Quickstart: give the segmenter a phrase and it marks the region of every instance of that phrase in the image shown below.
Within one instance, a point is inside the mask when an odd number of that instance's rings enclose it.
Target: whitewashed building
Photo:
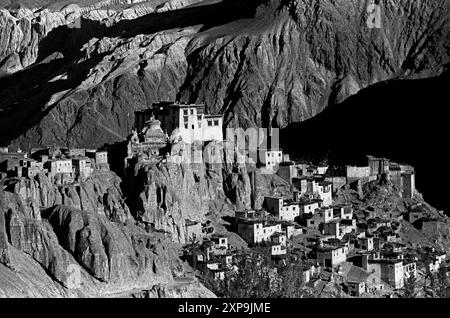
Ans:
[[[280,221],[293,221],[300,215],[300,211],[299,204],[295,202],[286,200],[281,197],[265,197],[265,204],[268,212],[278,217]]]
[[[163,130],[170,136],[173,141],[182,140],[187,143],[214,141],[223,141],[223,120],[222,115],[205,114],[205,104],[189,104],[174,102],[162,102],[153,105],[153,109],[135,112],[135,125],[138,132],[144,128],[146,122],[153,117],[161,122]]]
[[[265,162],[266,168],[273,171],[277,165],[278,166],[282,161],[283,163],[283,154],[281,150],[267,150],[265,153]]]

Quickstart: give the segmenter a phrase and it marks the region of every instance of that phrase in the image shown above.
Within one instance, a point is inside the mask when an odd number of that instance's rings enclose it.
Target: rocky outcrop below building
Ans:
[[[316,115],[329,105],[336,104],[366,87],[388,79],[425,77],[440,74],[450,58],[446,42],[448,35],[448,3],[444,1],[394,1],[382,6],[382,29],[368,29],[365,2],[331,1],[296,1],[266,0],[244,1],[229,0],[207,2],[193,6],[191,1],[168,1],[153,10],[108,25],[89,16],[82,18],[80,28],[67,28],[56,11],[48,19],[10,18],[16,13],[2,10],[1,63],[4,71],[13,75],[2,78],[3,113],[0,122],[0,134],[5,140],[20,144],[22,148],[55,143],[94,147],[122,140],[133,126],[133,112],[160,100],[175,99],[193,102],[204,102],[211,113],[223,112],[226,126],[285,126],[291,123],[303,121]]]
[[[44,296],[61,297],[76,296],[89,297],[94,296],[117,297],[127,296],[140,297],[209,297],[214,295],[187,274],[185,265],[179,259],[178,243],[186,243],[185,224],[187,219],[200,222],[212,221],[216,224],[223,222],[222,217],[233,215],[234,209],[261,208],[264,195],[285,194],[289,192],[289,186],[276,175],[264,175],[237,159],[238,153],[222,151],[216,162],[195,164],[170,162],[151,163],[138,162],[128,168],[128,184],[121,185],[120,177],[111,172],[97,171],[86,180],[60,186],[41,173],[34,178],[11,178],[3,180],[0,195],[0,277],[3,287],[0,292],[4,296]],[[121,190],[122,185],[129,189],[127,201]],[[26,284],[31,289],[25,293],[20,288]],[[129,208],[124,201],[137,203]],[[45,276],[35,277],[44,270]]]
[[[173,279],[185,275],[185,267],[178,257],[178,248],[167,235],[157,232],[149,232],[137,226],[124,200],[120,187],[121,179],[111,172],[97,171],[84,181],[59,186],[42,173],[34,178],[15,178],[3,180],[0,192],[0,297],[113,297],[142,290],[151,290],[157,286],[162,290],[172,290],[178,283]],[[184,292],[179,294],[192,297],[212,295],[194,279],[185,284]],[[175,295],[175,292],[158,293],[165,296]]]
[[[169,162],[148,163],[141,161],[130,165],[127,171],[130,207],[136,219],[144,222],[158,229],[170,233],[175,242],[186,243],[185,224],[186,219],[203,223],[209,220],[215,221],[211,215],[215,215],[219,217],[232,216],[235,209],[261,209],[265,195],[277,195],[289,194],[290,186],[275,174],[262,174],[260,170],[251,167],[234,151],[227,152],[222,143],[212,143],[206,148],[217,149],[217,158],[208,157],[208,150],[204,150],[204,159],[207,163]],[[186,152],[189,147],[185,147],[182,151]]]

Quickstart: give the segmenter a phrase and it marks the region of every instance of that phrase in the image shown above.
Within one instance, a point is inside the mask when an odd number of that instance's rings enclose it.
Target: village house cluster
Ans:
[[[236,248],[231,246],[226,235],[216,234],[210,220],[203,223],[186,219],[184,223],[185,239],[187,246],[191,246],[191,250],[188,251],[191,263],[195,268],[202,271],[211,273],[212,277],[216,279],[224,279],[226,271],[235,269],[235,265],[233,263],[236,252]]]
[[[367,166],[357,166],[330,167],[326,165],[315,165],[292,161],[280,150],[265,150],[265,169],[270,170],[291,185],[292,193],[289,197],[277,196],[266,196],[261,210],[235,211],[234,230],[251,248],[263,249],[277,262],[283,262],[286,258],[295,256],[303,265],[303,279],[307,286],[320,290],[336,275],[342,277],[346,292],[353,296],[360,296],[365,293],[386,293],[401,289],[409,277],[417,277],[417,270],[436,272],[445,261],[446,253],[425,248],[415,249],[402,244],[399,234],[402,220],[406,220],[418,227],[427,222],[426,217],[413,207],[407,212],[383,210],[377,207],[370,206],[362,210],[358,207],[351,204],[335,204],[334,197],[340,189],[351,189],[361,196],[364,184],[374,181],[389,181],[400,196],[412,202],[416,194],[414,168],[408,165],[398,164],[387,159],[367,156]],[[196,258],[204,271],[210,271],[217,279],[223,279],[226,271],[232,266],[234,251],[230,246],[220,242],[227,242],[227,237],[203,240]],[[205,225],[187,220],[186,225],[186,237],[206,237],[215,229],[206,230]]]
[[[3,147],[0,151],[0,179],[25,177],[26,178],[33,178],[39,174],[44,174],[57,184],[61,184],[70,183],[76,180],[83,180],[89,177],[96,171],[109,171],[108,154],[106,150],[56,147],[34,148],[28,152],[24,152],[19,148],[16,152],[10,151],[8,147]]]
[[[370,292],[402,289],[408,277],[417,275],[418,264],[422,264],[424,271],[436,272],[445,260],[446,254],[440,251],[424,249],[413,249],[402,244],[399,235],[402,219],[417,223],[426,221],[422,214],[413,209],[407,213],[396,211],[385,211],[373,206],[363,210],[348,204],[333,204],[333,193],[344,187],[361,192],[365,183],[381,179],[390,180],[403,198],[412,199],[415,195],[415,176],[413,167],[395,163],[383,158],[367,157],[368,162],[367,166],[361,167],[348,166],[339,168],[331,168],[325,165],[312,165],[284,160],[287,156],[278,151],[270,154],[268,162],[278,175],[292,185],[295,190],[291,197],[271,196],[265,197],[263,209],[258,211],[251,210],[235,212],[235,231],[251,246],[266,247],[274,260],[281,261],[287,256],[297,255],[304,264],[303,277],[308,286],[318,289],[322,288],[336,272],[345,278],[345,288],[350,295],[357,296]],[[274,166],[273,157],[278,159]]]

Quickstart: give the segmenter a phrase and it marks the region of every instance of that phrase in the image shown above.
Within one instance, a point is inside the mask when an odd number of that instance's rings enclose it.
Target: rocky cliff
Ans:
[[[161,100],[174,99],[206,103],[209,112],[222,112],[227,126],[283,126],[313,117],[330,105],[339,103],[362,89],[386,79],[427,77],[440,74],[449,60],[448,1],[413,1],[395,0],[382,4],[382,29],[367,28],[366,1],[258,0],[253,1],[219,0],[196,1],[192,0],[150,1],[129,4],[125,1],[86,1],[77,7],[67,6],[71,1],[62,1],[53,6],[45,0],[34,2],[38,7],[14,6],[19,1],[7,1],[8,8],[0,10],[0,143],[10,142],[25,149],[40,145],[65,145],[91,148],[123,140],[133,126],[134,112]],[[179,280],[185,273],[173,241],[183,243],[185,219],[203,221],[226,216],[234,205],[238,209],[261,206],[264,195],[289,192],[288,186],[276,176],[259,174],[221,154],[222,164],[200,165],[167,163],[137,164],[127,171],[127,193],[122,193],[119,179],[113,174],[97,175],[85,182],[68,186],[56,186],[44,177],[10,180],[0,188],[0,296],[98,296],[131,294],[147,297],[170,295],[206,296],[211,294],[200,285]],[[146,231],[135,225],[135,220],[142,221],[159,231]],[[73,289],[73,272],[80,272],[81,285]]]
[[[166,290],[161,295],[176,295],[179,285],[176,278],[185,275],[185,268],[178,256],[178,249],[166,235],[155,232],[148,232],[136,225],[133,218],[123,200],[119,187],[120,179],[112,173],[103,173],[78,184],[57,187],[41,174],[34,179],[9,179],[5,181],[0,192],[0,296],[14,297],[37,296],[67,297],[72,296],[90,297],[97,296],[111,296],[143,290]],[[184,282],[179,296],[214,296],[193,279],[188,279],[188,283]],[[23,290],[24,286],[28,286],[30,290]]]
[[[179,243],[186,243],[185,229],[186,219],[201,222],[211,221],[219,232],[225,231],[226,217],[232,216],[235,209],[261,208],[265,195],[288,195],[290,186],[276,175],[265,175],[244,163],[242,155],[235,151],[226,151],[222,143],[212,143],[203,152],[206,163],[193,164],[187,161],[150,163],[138,162],[131,165],[126,170],[127,177],[125,183],[113,172],[97,171],[90,177],[82,181],[62,185],[40,173],[34,178],[11,178],[2,180],[0,194],[0,278],[4,287],[0,292],[4,296],[127,296],[152,297],[176,296],[185,297],[208,297],[213,295],[195,280],[186,276],[186,269],[179,258]],[[190,146],[179,143],[172,148],[173,157],[187,152]],[[80,273],[79,285],[74,288],[74,272]],[[21,292],[22,284],[30,286],[30,292]],[[45,277],[35,277],[44,269]]]
[[[0,59],[3,71],[11,75],[3,77],[1,94],[3,98],[1,128],[2,141],[13,141],[25,148],[40,144],[66,144],[84,146],[95,146],[123,139],[133,124],[133,111],[160,100],[175,99],[206,103],[210,112],[223,112],[227,126],[275,125],[283,127],[292,122],[302,121],[316,115],[329,105],[337,103],[363,88],[384,80],[401,77],[424,77],[439,74],[449,61],[448,1],[392,1],[382,5],[382,29],[368,29],[365,1],[293,1],[270,0],[229,1],[206,1],[196,5],[193,1],[149,1],[131,6],[129,9],[155,4],[151,9],[138,11],[127,18],[121,18],[112,13],[109,22],[101,14],[96,18],[95,10],[81,12],[80,28],[68,28],[62,11],[48,11],[46,18],[37,18],[38,12],[2,10],[0,21],[2,26]],[[12,129],[6,122],[21,123]],[[114,7],[110,10],[123,11],[124,7]]]
[[[150,163],[140,162],[128,167],[127,185],[130,208],[136,219],[144,222],[158,229],[170,233],[174,241],[180,243],[186,243],[185,230],[185,219],[203,223],[207,221],[220,222],[222,217],[229,216],[234,216],[234,210],[253,209],[261,209],[265,195],[289,195],[290,187],[287,183],[275,174],[263,174],[237,158],[238,153],[234,151],[228,151],[221,143],[209,144],[209,149],[217,149],[217,157],[209,157],[209,150],[203,151],[205,163],[192,163],[185,161],[181,163]],[[188,147],[183,146],[177,151],[186,152]]]
[[[111,172],[103,172],[97,171],[93,176],[83,181],[65,185],[58,185],[43,174],[39,174],[35,179],[23,178],[11,179],[6,181],[3,186],[8,192],[5,193],[9,202],[17,202],[24,211],[29,215],[39,219],[40,215],[40,209],[57,205],[63,205],[77,209],[95,212],[113,221],[121,223],[126,223],[131,217],[129,210],[124,202],[120,187],[121,179]]]

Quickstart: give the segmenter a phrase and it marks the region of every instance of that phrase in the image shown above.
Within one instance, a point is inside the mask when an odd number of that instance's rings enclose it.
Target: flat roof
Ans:
[[[297,205],[298,207],[299,203],[292,200],[287,200],[283,202],[283,206],[290,206]]]
[[[394,264],[403,263],[403,259],[381,259],[373,260],[369,259],[369,263],[373,263],[388,264]]]
[[[182,108],[186,107],[191,108],[201,108],[205,107],[205,104],[188,103],[169,101],[161,101],[163,102],[153,103],[152,106],[164,106]]]
[[[70,158],[52,158],[48,160],[48,162],[52,162],[63,161],[72,161],[72,159]]]

